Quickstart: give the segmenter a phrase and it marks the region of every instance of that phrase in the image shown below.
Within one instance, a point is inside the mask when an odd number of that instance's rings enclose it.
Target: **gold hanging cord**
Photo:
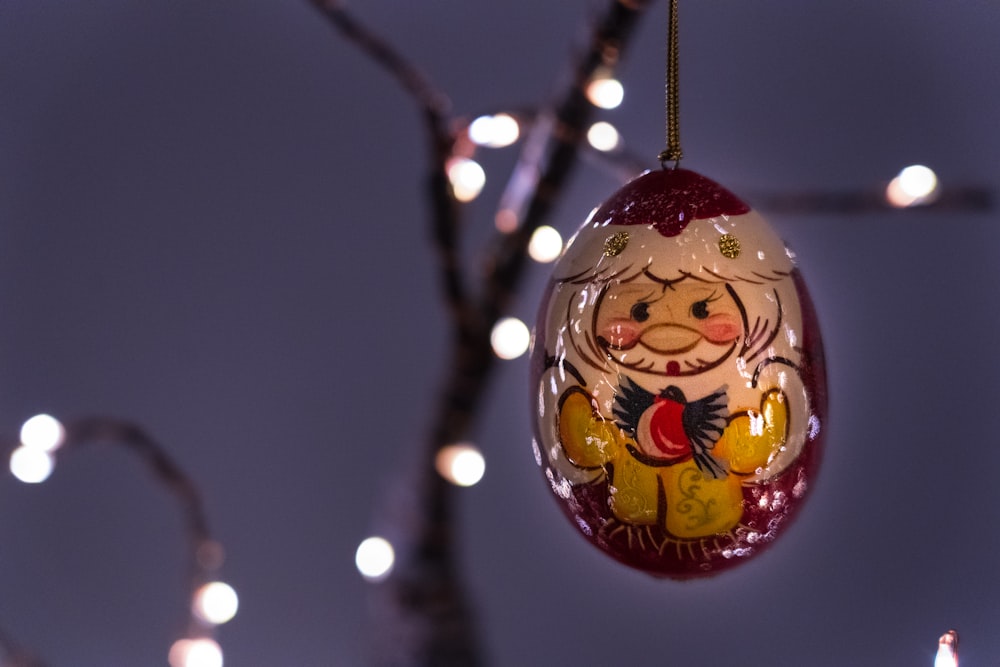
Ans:
[[[678,61],[678,50],[677,37],[678,33],[677,0],[670,0],[668,7],[668,47],[666,63],[665,101],[666,115],[666,148],[658,156],[662,166],[666,169],[666,163],[673,162],[674,169],[678,167],[683,154],[680,144],[679,128]]]

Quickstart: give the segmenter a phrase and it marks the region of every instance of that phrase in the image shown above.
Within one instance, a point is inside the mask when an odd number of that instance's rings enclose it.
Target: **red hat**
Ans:
[[[596,211],[591,220],[596,226],[613,225],[650,225],[666,238],[679,235],[692,220],[716,217],[722,215],[740,215],[748,212],[750,207],[719,184],[695,172],[684,169],[664,169],[645,172],[622,187]]]

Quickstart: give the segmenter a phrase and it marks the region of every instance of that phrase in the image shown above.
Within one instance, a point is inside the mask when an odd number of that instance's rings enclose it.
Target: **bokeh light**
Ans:
[[[903,208],[929,203],[935,199],[939,193],[939,183],[936,175],[932,169],[923,165],[911,165],[901,170],[897,176],[891,180],[885,192],[886,199],[892,207]]]
[[[169,653],[168,660],[171,667],[223,667],[223,653],[218,643],[209,638],[198,638],[196,639],[179,639],[172,646]]]
[[[9,465],[12,473],[21,482],[34,484],[43,482],[50,476],[54,468],[55,461],[53,456],[49,451],[32,447],[21,445],[11,452]]]
[[[496,212],[494,223],[497,230],[503,233],[511,233],[517,229],[519,222],[516,212],[507,208],[502,208]]]
[[[216,581],[204,585],[196,592],[193,602],[193,613],[202,620],[213,625],[219,625],[227,622],[235,616],[238,610],[238,597],[234,589],[224,582]]]
[[[20,430],[20,441],[24,446],[50,452],[55,450],[63,444],[65,437],[65,429],[57,419],[47,414],[39,414],[25,421]]]
[[[530,342],[530,331],[524,322],[514,317],[500,319],[495,325],[491,333],[491,344],[494,352],[499,358],[507,360],[515,359],[523,355],[528,349]]]
[[[588,129],[587,136],[588,143],[594,148],[603,152],[608,152],[617,148],[620,144],[620,135],[616,128],[610,123],[604,121],[600,121],[595,123]]]
[[[499,148],[511,145],[518,140],[520,133],[520,128],[517,120],[508,114],[501,113],[494,115],[487,115],[476,118],[468,127],[468,135],[473,142],[479,145],[492,148]]]
[[[541,225],[533,233],[529,242],[528,251],[529,256],[534,260],[540,263],[548,263],[553,261],[559,257],[563,247],[563,242],[562,237],[558,230],[548,225]]]
[[[441,476],[453,484],[465,487],[473,486],[481,480],[485,472],[485,460],[480,450],[473,445],[466,443],[449,445],[440,449],[436,457],[436,468]]]
[[[957,646],[958,640],[956,631],[949,631],[940,637],[938,650],[934,662],[934,667],[958,667],[959,663]]]
[[[461,202],[468,202],[474,200],[480,193],[485,185],[486,177],[483,168],[475,161],[469,158],[455,157],[448,161],[446,168],[448,177],[453,189],[454,196]]]
[[[599,77],[592,80],[587,87],[586,94],[589,101],[597,107],[605,109],[613,109],[618,107],[622,103],[624,95],[624,89],[621,83],[617,79],[610,77]]]
[[[382,580],[390,574],[395,562],[395,555],[393,547],[389,541],[381,537],[375,536],[364,539],[360,544],[356,552],[355,561],[357,569],[365,579],[372,581]]]

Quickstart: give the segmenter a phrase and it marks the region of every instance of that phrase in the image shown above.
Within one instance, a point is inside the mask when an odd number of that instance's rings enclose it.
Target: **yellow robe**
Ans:
[[[593,408],[591,398],[582,388],[573,388],[563,395],[559,412],[559,434],[565,454],[573,464],[584,469],[604,469],[608,475],[610,493],[609,504],[615,516],[623,522],[639,525],[659,525],[669,533],[680,538],[695,538],[727,532],[737,525],[742,516],[742,481],[767,464],[785,442],[787,434],[787,406],[784,394],[776,388],[762,395],[759,409],[748,409],[731,416],[724,432],[711,451],[711,455],[722,464],[729,473],[718,479],[704,476],[692,459],[671,465],[651,466],[637,460],[628,449],[638,449],[634,440]]]

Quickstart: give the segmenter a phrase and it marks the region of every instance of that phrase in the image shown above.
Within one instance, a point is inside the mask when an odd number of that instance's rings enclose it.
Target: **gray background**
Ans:
[[[378,630],[366,624],[367,588],[353,566],[354,548],[376,525],[374,509],[426,426],[446,342],[421,189],[425,136],[410,101],[386,76],[334,33],[305,1],[2,0],[0,21],[0,431],[13,438],[23,418],[44,410],[65,418],[98,412],[134,419],[163,441],[203,488],[211,523],[230,555],[222,573],[241,593],[241,612],[219,635],[229,666],[359,666]],[[961,631],[963,666],[1000,661],[996,565],[1000,534],[997,350],[999,233],[996,213],[886,212],[858,215],[769,215],[798,256],[818,309],[827,350],[832,408],[823,471],[800,519],[769,553],[715,579],[678,585],[626,570],[585,545],[552,502],[531,457],[525,358],[501,365],[478,440],[489,461],[485,479],[461,494],[461,557],[494,665],[932,665],[938,634],[953,626]],[[682,2],[682,133],[689,166],[755,203],[754,193],[876,188],[909,162],[929,163],[947,185],[996,186],[1000,151],[1000,4],[989,1],[788,2]],[[67,453],[48,482],[32,488],[5,474],[0,485],[0,625],[57,666],[162,665],[183,614],[181,525],[175,508],[127,451],[98,448]],[[594,3],[367,0],[355,12],[410,54],[449,94],[461,114],[540,103],[559,80]],[[626,102],[607,116],[651,163],[662,146],[663,2],[651,8],[623,62]],[[618,182],[591,164],[580,169],[552,221],[566,236]],[[485,238],[514,148],[483,155],[491,181],[471,208],[473,240]],[[514,313],[531,320],[548,267],[534,267]]]

